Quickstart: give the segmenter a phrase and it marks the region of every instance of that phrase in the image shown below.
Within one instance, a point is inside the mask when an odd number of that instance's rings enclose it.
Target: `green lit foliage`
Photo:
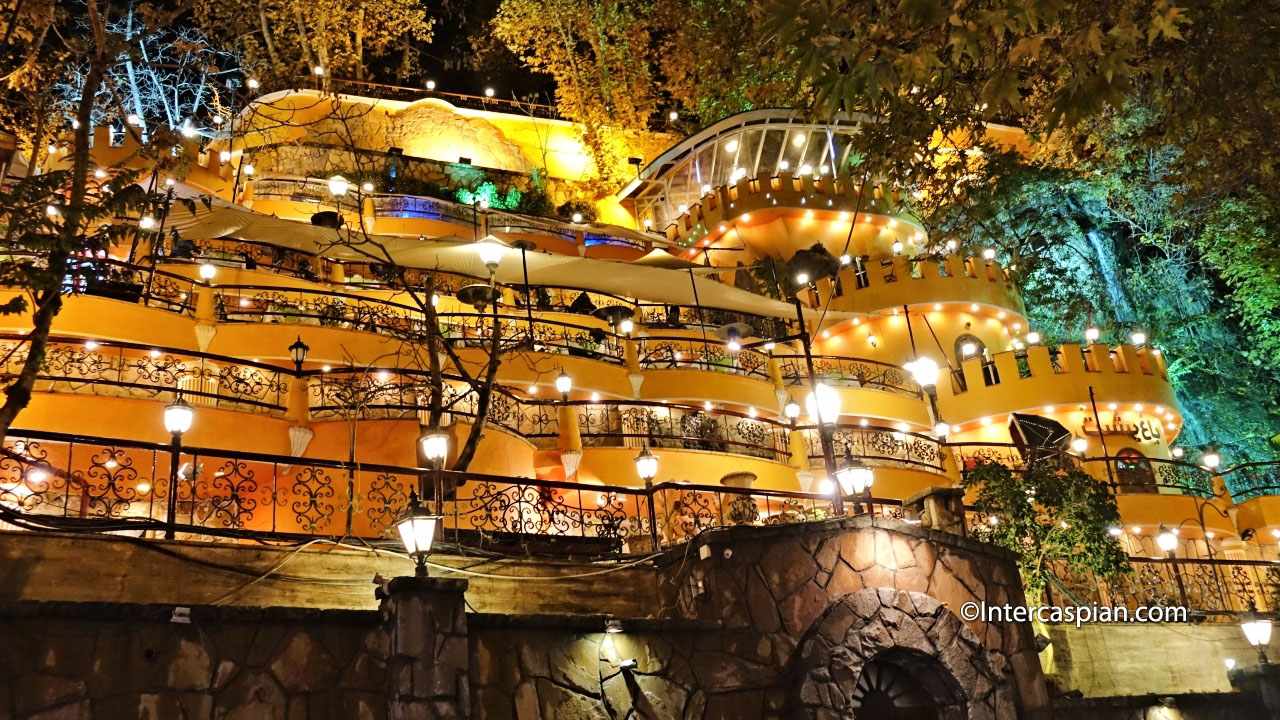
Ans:
[[[987,463],[965,472],[961,485],[976,492],[974,507],[982,521],[973,530],[979,538],[1017,553],[1023,581],[1030,593],[1037,592],[1053,579],[1055,566],[1065,564],[1074,571],[1090,571],[1104,578],[1127,569],[1127,556],[1108,530],[1121,522],[1114,497],[1108,488],[1070,462],[1057,456],[1030,458],[1025,470],[1015,471],[996,463]]]
[[[523,193],[514,187],[508,189],[506,193],[501,193],[492,181],[484,181],[475,190],[460,188],[455,191],[455,196],[458,202],[469,205],[475,204],[486,205],[490,208],[501,210],[514,210],[520,207]]]

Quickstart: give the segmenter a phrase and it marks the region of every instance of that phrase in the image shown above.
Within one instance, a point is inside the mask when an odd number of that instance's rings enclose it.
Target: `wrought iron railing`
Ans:
[[[919,433],[879,426],[838,426],[830,430],[837,459],[844,455],[847,449],[851,455],[873,465],[906,468],[944,474],[943,459],[943,445],[936,438]],[[817,427],[809,426],[802,429],[807,454],[814,468],[825,466],[820,436]]]
[[[921,397],[921,391],[908,372],[899,366],[868,359],[822,355],[813,357],[815,379],[834,387],[862,387],[893,392],[914,397]],[[809,385],[808,368],[805,355],[776,355],[784,383],[790,386]]]
[[[767,355],[755,350],[731,350],[726,343],[713,339],[703,339],[695,337],[649,336],[641,339],[639,349],[639,363],[643,369],[695,369],[745,375],[767,380],[769,376]]]
[[[625,447],[638,449],[645,445],[655,448],[698,450],[727,453],[783,461],[788,457],[787,426],[776,421],[721,409],[709,410],[701,406],[645,401],[609,401],[605,402],[570,402],[576,408],[579,432],[585,447]],[[550,405],[539,404],[532,407],[541,410],[530,423],[538,430],[526,436],[536,444],[552,447],[560,429],[556,414]]]
[[[177,476],[171,476],[173,445],[17,430],[6,439],[0,459],[0,521],[17,528],[104,531],[154,536],[171,529],[191,540],[249,539],[289,541],[304,537],[358,537],[374,542],[392,539],[394,522],[404,512],[410,489],[436,486],[429,469],[189,447],[178,448]],[[806,493],[664,482],[651,488],[571,483],[442,471],[444,539],[460,543],[484,543],[508,533],[525,542],[564,539],[601,540],[600,555],[678,545],[706,530],[720,526],[781,524],[833,517],[831,497]],[[900,516],[900,503],[877,499],[870,504],[876,513]],[[177,493],[170,515],[170,493]]]
[[[274,413],[285,411],[288,380],[286,373],[273,366],[224,356],[106,340],[88,340],[55,336],[50,338],[33,389],[37,392],[107,395],[143,399],[170,398],[179,392],[195,405]],[[8,384],[17,376],[28,356],[28,343],[23,335],[0,334],[0,384]]]
[[[675,329],[704,327],[708,330],[735,323],[744,323],[752,328],[752,336],[760,338],[774,338],[786,336],[789,332],[788,322],[780,318],[767,317],[729,310],[639,302],[636,306],[639,312],[637,322],[654,329]]]
[[[1258,462],[1237,465],[1224,472],[1222,477],[1235,502],[1242,502],[1257,497],[1268,495],[1280,495],[1280,462]]]
[[[195,281],[181,275],[109,258],[103,253],[97,257],[83,256],[72,258],[62,280],[65,294],[80,294],[100,297],[153,307],[181,314],[190,314],[193,307]],[[42,254],[23,250],[0,251],[0,263],[13,261],[43,263]]]
[[[164,255],[156,259],[165,263],[197,263],[210,262],[223,265],[230,265],[248,270],[263,270],[297,278],[317,282],[329,272],[327,262],[316,254],[268,243],[227,238],[208,238],[189,241],[185,239],[179,241],[190,245],[175,246],[171,241],[166,245]]]
[[[1047,586],[1044,599],[1052,605],[1096,605],[1111,607],[1125,607],[1132,611],[1141,606],[1185,607],[1198,616],[1222,619],[1233,618],[1253,608],[1264,610],[1280,610],[1280,563],[1260,560],[1226,559],[1163,559],[1130,557],[1129,570],[1102,579],[1091,573],[1071,571],[1065,563],[1058,563],[1053,570],[1056,581]]]
[[[1081,468],[1108,485],[1118,494],[1147,493],[1181,494],[1204,498],[1213,497],[1213,473],[1192,463],[1154,458],[1136,458],[1131,456],[1089,457],[1082,458],[1074,454],[1043,448],[1029,448],[1012,444],[992,443],[964,443],[947,446],[954,451],[958,467],[963,474],[986,463],[997,463],[1016,470],[1024,468],[1032,457],[1053,457]]]

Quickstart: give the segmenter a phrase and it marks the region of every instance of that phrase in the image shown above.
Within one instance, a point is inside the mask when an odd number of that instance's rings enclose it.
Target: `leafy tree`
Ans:
[[[226,46],[243,50],[246,68],[266,82],[280,86],[290,86],[291,76],[310,75],[317,66],[324,70],[324,78],[345,77],[368,81],[384,76],[400,80],[411,78],[418,69],[418,48],[432,39],[434,21],[419,0],[255,0],[245,3],[216,0],[198,7],[196,19]]]
[[[1020,571],[1025,585],[1034,594],[1054,578],[1055,566],[1064,564],[1076,571],[1091,571],[1102,578],[1127,569],[1127,556],[1108,529],[1121,523],[1115,498],[1107,487],[1069,461],[1058,456],[1043,455],[1030,458],[1022,470],[1014,470],[997,463],[987,463],[967,471],[961,482],[965,488],[976,492],[974,507],[985,522],[974,528],[979,537],[1018,554]]]

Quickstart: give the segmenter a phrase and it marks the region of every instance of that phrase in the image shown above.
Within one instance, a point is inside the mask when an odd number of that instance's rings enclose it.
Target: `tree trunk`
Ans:
[[[68,202],[57,244],[49,253],[47,260],[51,285],[36,294],[33,328],[26,336],[29,344],[28,353],[16,380],[5,390],[6,401],[0,408],[0,438],[7,436],[20,412],[29,405],[33,388],[46,351],[53,321],[62,308],[61,278],[65,275],[71,251],[81,245],[84,230],[83,209],[86,200],[89,159],[89,143],[93,103],[105,72],[105,64],[99,57],[91,65],[82,87],[77,110],[78,127],[74,131],[74,147]]]

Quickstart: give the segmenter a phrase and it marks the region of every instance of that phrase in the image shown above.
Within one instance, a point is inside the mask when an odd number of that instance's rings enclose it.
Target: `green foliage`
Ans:
[[[571,220],[575,213],[581,215],[583,222],[593,222],[598,218],[598,213],[594,204],[580,200],[571,200],[562,204],[556,208],[556,217],[565,220]]]
[[[1055,456],[1031,458],[1025,470],[1015,471],[996,463],[984,464],[965,473],[962,484],[966,489],[976,490],[975,508],[985,522],[975,527],[975,533],[982,539],[1017,553],[1024,584],[1031,593],[1039,592],[1054,574],[1054,566],[1064,564],[1076,571],[1091,571],[1102,578],[1127,569],[1127,555],[1109,532],[1110,527],[1119,525],[1120,517],[1114,497],[1107,487],[1068,461]]]
[[[493,182],[485,181],[474,190],[460,188],[455,191],[455,198],[460,202],[469,205],[477,203],[486,204],[490,208],[504,210],[513,210],[519,207],[523,193],[515,188],[509,188],[505,194],[501,193]]]

